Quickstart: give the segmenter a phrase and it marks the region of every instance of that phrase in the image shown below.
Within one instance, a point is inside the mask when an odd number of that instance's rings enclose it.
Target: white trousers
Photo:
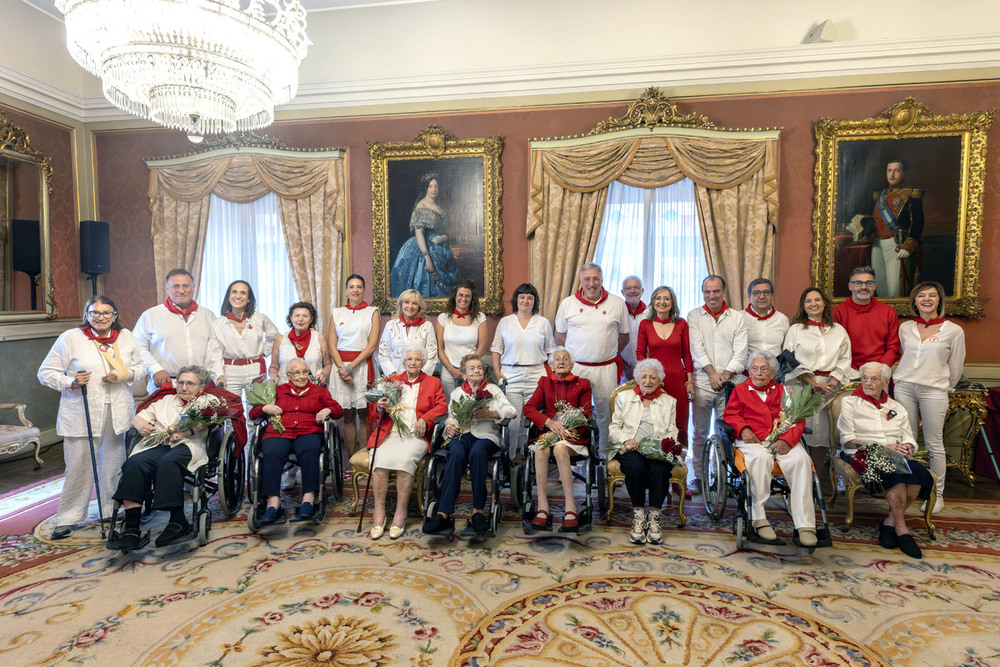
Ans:
[[[798,445],[790,449],[788,454],[778,456],[777,461],[790,488],[790,507],[794,526],[799,529],[806,528],[815,529],[815,510],[812,492],[812,476],[811,459],[804,446]],[[744,454],[746,469],[750,479],[751,521],[766,519],[765,503],[770,496],[770,489],[774,459],[767,447],[760,443],[748,443],[738,439],[734,444]]]
[[[892,298],[900,296],[900,279],[901,261],[896,252],[896,244],[894,238],[881,239],[876,237],[873,242],[871,259],[876,278],[878,296],[882,298]]]
[[[949,403],[947,390],[935,388],[906,381],[900,381],[895,384],[894,398],[905,407],[913,435],[917,434],[919,410],[919,420],[922,424],[924,444],[929,454],[930,470],[937,476],[936,487],[938,498],[943,498],[947,465],[943,437],[943,431]]]
[[[725,395],[723,391],[715,392],[696,383],[694,390],[693,414],[694,430],[691,440],[692,448],[693,465],[696,479],[704,479],[704,472],[703,458],[706,442],[712,431],[715,419],[721,417],[725,408]]]
[[[65,437],[63,443],[65,467],[65,477],[56,515],[56,526],[83,523],[87,518],[89,504],[94,487],[94,479],[88,437]],[[107,517],[111,516],[114,494],[120,469],[125,459],[124,434],[115,435],[110,404],[105,404],[104,429],[102,433],[94,433],[94,442],[100,486],[102,508]]]
[[[594,407],[594,414],[598,424],[600,435],[600,448],[599,455],[603,457],[608,444],[608,431],[610,423],[610,395],[618,385],[617,365],[612,363],[601,366],[586,366],[575,363],[572,371],[575,375],[588,379],[591,385]]]
[[[223,371],[226,382],[226,389],[231,392],[245,398],[245,392],[249,387],[253,381],[261,377],[260,366],[258,363],[239,366],[233,365],[225,365]]]
[[[527,439],[527,430],[523,426],[523,409],[524,405],[537,388],[538,383],[544,372],[544,365],[540,364],[536,366],[517,366],[503,365],[502,370],[507,379],[506,396],[508,400],[517,412],[517,416],[511,420],[507,430],[507,441],[508,451],[511,456],[520,455]]]

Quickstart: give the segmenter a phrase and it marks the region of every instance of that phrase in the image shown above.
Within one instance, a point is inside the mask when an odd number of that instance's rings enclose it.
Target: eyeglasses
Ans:
[[[91,310],[86,313],[93,319],[111,318],[117,315],[117,312],[113,311],[97,311]]]
[[[774,292],[771,290],[756,290],[751,292],[751,297],[770,296]]]
[[[301,376],[303,375],[308,376],[310,372],[308,371],[310,370],[301,370],[297,371],[288,371],[285,375],[292,376]]]
[[[851,281],[850,285],[854,287],[859,287],[863,286],[867,287],[872,288],[876,286],[876,281],[872,280],[866,281]]]

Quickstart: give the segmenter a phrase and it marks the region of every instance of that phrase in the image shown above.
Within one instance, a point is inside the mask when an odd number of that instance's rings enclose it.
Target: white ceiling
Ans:
[[[304,8],[309,12],[370,7],[382,5],[409,4],[435,1],[437,0],[299,0]],[[61,21],[64,15],[56,9],[56,0],[21,0],[48,15]]]

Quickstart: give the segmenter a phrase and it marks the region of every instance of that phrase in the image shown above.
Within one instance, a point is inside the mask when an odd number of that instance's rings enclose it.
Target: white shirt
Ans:
[[[939,332],[925,340],[921,340],[915,321],[906,321],[899,326],[899,336],[902,348],[902,356],[893,375],[896,382],[905,381],[925,386],[952,391],[961,378],[965,360],[965,340],[963,328],[947,319],[941,324]]]
[[[152,424],[154,431],[163,429],[176,423],[184,408],[184,402],[176,395],[170,395],[162,398],[138,413],[137,416]],[[208,462],[206,443],[208,430],[198,430],[190,437],[175,443],[169,443],[171,447],[187,445],[191,453],[192,457],[187,467],[189,471],[193,472]],[[150,449],[151,445],[137,445],[133,450],[131,455]]]
[[[848,382],[851,374],[851,347],[849,337],[845,328],[835,322],[830,328],[798,324],[790,325],[784,341],[784,349],[791,350],[800,364],[785,377],[786,383],[804,374],[810,374],[816,371],[826,371],[841,384]]]
[[[484,389],[492,394],[493,398],[489,401],[487,409],[495,411],[499,415],[497,419],[478,419],[473,421],[468,432],[472,432],[477,438],[489,440],[495,444],[500,445],[499,430],[500,432],[499,420],[506,419],[512,419],[517,415],[517,411],[509,402],[501,389],[492,383],[486,383]],[[467,394],[460,386],[452,391],[449,402],[449,419],[452,423],[457,424],[453,417],[452,402]]]
[[[708,375],[704,368],[710,365],[720,374],[726,371],[736,374],[741,373],[744,368],[748,351],[747,332],[744,314],[739,311],[729,308],[716,319],[701,306],[690,311],[687,317],[691,353],[695,370],[694,379],[697,386],[705,391],[712,391]]]
[[[474,321],[469,326],[460,326],[453,324],[445,312],[438,315],[438,322],[442,328],[442,337],[444,344],[444,351],[451,365],[458,368],[461,360],[465,355],[475,353],[478,347],[479,326],[486,321],[486,316],[482,313],[478,313]]]
[[[320,341],[321,334],[316,329],[311,329],[310,340],[302,358],[306,364],[311,375],[315,378],[323,369],[323,360],[322,345]],[[285,365],[297,356],[296,348],[286,333],[282,338],[278,352],[278,369],[277,384],[283,384],[288,382]]]
[[[747,330],[748,351],[766,351],[777,357],[782,352],[782,345],[789,327],[789,320],[783,313],[775,311],[772,306],[773,315],[766,319],[761,320],[745,310],[740,311],[744,318]]]
[[[630,333],[629,318],[624,300],[610,293],[606,300],[595,307],[583,303],[573,295],[566,298],[560,303],[555,320],[555,330],[566,336],[566,346],[576,362],[600,363],[612,360],[618,355],[618,335]]]
[[[855,447],[846,445],[849,441],[871,442],[884,445],[898,441],[916,448],[916,441],[912,433],[905,408],[892,398],[888,398],[885,404],[878,408],[871,403],[856,396],[850,395],[842,399],[840,415],[837,422],[837,428],[840,434],[841,451],[849,455],[856,451]],[[890,412],[894,413],[890,419]]]
[[[114,384],[106,384],[100,379],[113,370],[94,342],[80,328],[73,328],[60,335],[38,369],[37,378],[42,385],[61,392],[56,426],[57,434],[66,437],[87,437],[87,425],[82,390],[71,388],[77,371],[91,372],[87,386],[92,432],[98,441],[104,428],[105,404],[110,404],[112,421],[115,433],[119,435],[127,431],[134,412],[134,403],[132,389],[134,379],[145,373],[136,340],[127,329],[121,329],[117,342],[119,356],[133,377]]]
[[[609,437],[612,443],[620,444],[637,436],[644,414],[644,408],[641,397],[632,390],[619,392],[615,400],[615,407],[609,430]],[[662,439],[668,437],[676,438],[678,434],[676,423],[676,401],[669,394],[663,393],[650,403],[649,414],[652,425],[652,432]]]
[[[368,341],[372,328],[373,314],[377,314],[378,310],[372,305],[359,310],[353,310],[343,306],[334,309],[331,315],[337,338],[337,350],[361,352],[368,345]]]
[[[648,313],[648,309],[639,314],[633,316],[629,313],[626,306],[627,320],[629,325],[630,333],[629,343],[622,350],[620,354],[623,360],[630,366],[634,366],[637,361],[636,354],[637,338],[637,334],[640,323]]]
[[[216,318],[213,324],[213,333],[224,359],[255,359],[262,356],[269,356],[271,351],[274,340],[280,333],[270,318],[260,312],[256,312],[245,320],[245,325],[242,332],[237,332],[235,322],[224,316]]]
[[[180,368],[189,365],[201,366],[209,371],[213,380],[222,375],[222,351],[213,333],[213,323],[215,318],[207,309],[200,307],[188,316],[187,320],[181,315],[170,312],[165,305],[161,304],[145,311],[137,321],[134,332],[142,361],[150,377],[150,391],[156,388],[151,377],[160,371],[165,371],[175,379]]]
[[[522,328],[516,313],[501,318],[498,324],[490,351],[501,355],[501,364],[506,365],[526,366],[543,364],[556,346],[554,341],[552,325],[547,319],[537,314],[533,315],[526,326]]]
[[[405,327],[398,316],[391,318],[384,328],[377,351],[377,356],[383,375],[395,375],[405,371],[403,361],[407,350],[416,347],[421,347],[425,350],[426,360],[422,370],[430,376],[438,362],[437,343],[434,327],[428,320],[418,326]]]

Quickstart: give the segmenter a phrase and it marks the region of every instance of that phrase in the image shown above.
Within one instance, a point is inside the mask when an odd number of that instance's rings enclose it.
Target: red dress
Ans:
[[[541,432],[545,431],[544,423],[557,414],[556,404],[564,401],[575,407],[581,408],[586,416],[592,416],[592,390],[589,380],[568,373],[563,379],[551,372],[539,379],[538,386],[524,406],[523,413]],[[581,437],[571,442],[575,444],[585,444],[588,440],[588,435],[581,434]]]
[[[657,334],[652,320],[644,319],[640,323],[637,335],[636,358],[642,360],[649,358],[656,359],[663,365],[665,374],[662,387],[676,402],[676,423],[679,433],[678,438],[683,444],[688,444],[688,426],[689,404],[686,387],[687,374],[694,371],[690,350],[688,324],[682,317],[675,321],[672,331],[665,340]]]

